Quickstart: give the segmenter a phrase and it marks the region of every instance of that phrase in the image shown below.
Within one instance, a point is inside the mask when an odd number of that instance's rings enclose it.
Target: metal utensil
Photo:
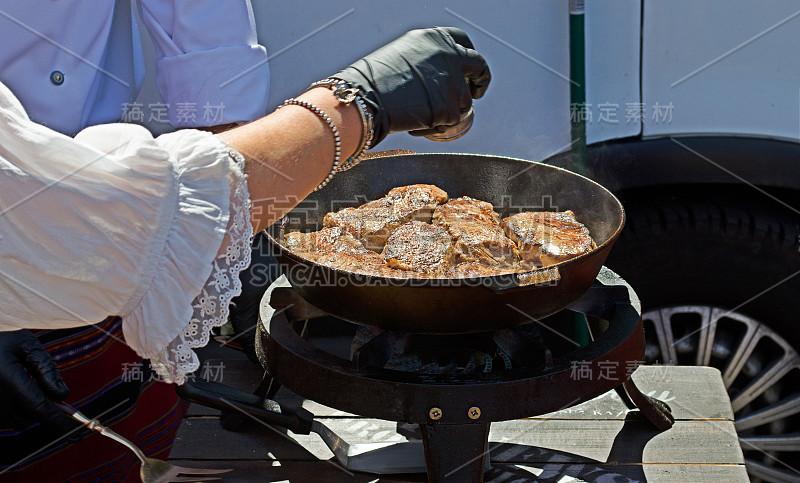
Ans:
[[[143,483],[189,482],[208,481],[217,481],[221,478],[204,476],[209,475],[226,473],[233,470],[229,469],[207,469],[182,467],[160,460],[148,457],[133,443],[102,424],[96,419],[90,419],[77,410],[64,403],[56,403],[64,412],[74,419],[104,436],[114,440],[132,450],[141,462],[140,477]],[[198,475],[196,476],[180,476],[182,475]]]
[[[471,106],[460,118],[459,122],[450,126],[443,126],[436,128],[433,133],[423,136],[427,139],[439,142],[446,142],[458,139],[467,133],[472,126],[474,119],[474,110]]]
[[[341,466],[348,470],[379,474],[425,473],[426,463],[422,440],[412,440],[404,442],[384,442],[351,444],[321,422],[315,419],[313,414],[302,408],[289,408],[269,399],[262,399],[256,395],[197,377],[176,388],[177,393],[186,400],[208,407],[223,410],[235,410],[265,424],[277,426],[298,434],[316,433],[331,451]]]

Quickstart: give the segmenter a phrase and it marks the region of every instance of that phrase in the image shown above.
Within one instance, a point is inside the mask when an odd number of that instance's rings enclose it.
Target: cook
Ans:
[[[147,120],[160,129],[184,127],[219,131],[235,123],[255,120],[266,113],[269,74],[266,49],[258,43],[249,0],[173,2],[141,0],[134,3],[156,49],[153,64],[146,67],[154,73],[162,103],[134,103],[144,72],[138,26],[129,0],[96,3],[77,0],[31,0],[24,2],[1,2],[0,35],[4,47],[0,53],[0,78],[19,99],[31,120],[72,136],[87,126],[117,121],[140,122]],[[119,445],[109,445],[97,438],[85,438],[82,431],[70,432],[78,424],[65,414],[37,411],[46,400],[41,391],[25,392],[26,375],[13,368],[23,347],[36,338],[46,350],[43,361],[56,360],[66,386],[52,387],[59,399],[69,393],[69,401],[91,416],[99,415],[117,431],[142,447],[149,457],[166,458],[186,409],[170,384],[160,383],[152,374],[147,363],[124,343],[120,318],[109,317],[92,325],[74,328],[0,333],[3,362],[0,371],[21,376],[12,397],[0,398],[0,473],[4,479],[78,479],[87,468],[92,468],[92,478],[122,481],[139,472],[132,455]],[[241,273],[243,294],[232,301],[230,318],[235,321],[252,315],[241,310],[260,294],[250,289],[247,270]],[[225,85],[232,72],[247,72]],[[70,441],[52,442],[66,432]],[[47,425],[33,424],[38,418],[48,421]],[[258,264],[260,252],[255,251],[252,259]],[[58,428],[55,438],[47,427]]]
[[[473,101],[483,95],[491,79],[488,66],[464,32],[453,28],[413,30],[332,76],[345,83],[325,82],[307,91],[264,118],[218,135],[189,129],[154,138],[143,128],[133,125],[104,125],[87,128],[70,139],[31,121],[8,87],[0,85],[0,312],[0,330],[11,331],[23,328],[74,327],[93,323],[111,314],[122,316],[126,342],[142,357],[149,358],[163,379],[180,384],[199,364],[192,349],[207,344],[209,330],[226,322],[229,300],[239,292],[237,275],[248,263],[251,234],[271,224],[310,192],[325,185],[338,170],[357,161],[363,150],[376,146],[388,133],[402,131],[429,133],[438,127],[456,124]],[[35,377],[28,380],[53,396],[60,378],[47,361],[31,356],[17,369]],[[21,360],[36,352],[36,343],[29,343]]]

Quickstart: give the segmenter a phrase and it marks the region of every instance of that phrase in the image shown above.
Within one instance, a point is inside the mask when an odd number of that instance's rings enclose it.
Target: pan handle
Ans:
[[[547,268],[539,269],[527,272],[516,273],[500,276],[490,277],[485,284],[487,288],[496,292],[501,292],[512,289],[531,286],[546,286],[550,287],[558,285],[561,278],[558,266],[553,266]]]
[[[288,409],[269,399],[263,399],[256,395],[221,384],[196,377],[193,381],[187,381],[182,385],[176,387],[176,391],[180,397],[195,403],[208,407],[225,411],[236,410],[264,423],[276,425],[287,429],[297,434],[310,434],[313,421],[313,415],[304,409]]]

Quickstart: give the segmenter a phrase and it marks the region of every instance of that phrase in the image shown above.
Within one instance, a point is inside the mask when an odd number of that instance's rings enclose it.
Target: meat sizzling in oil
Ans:
[[[385,244],[390,234],[401,225],[413,220],[429,223],[434,209],[439,204],[447,201],[447,193],[436,186],[421,184],[406,186],[394,188],[384,197],[355,208],[346,208],[337,212],[328,213],[324,218],[323,223],[324,227],[341,227],[362,242],[366,248],[379,253]]]
[[[365,247],[353,236],[339,227],[333,227],[331,228],[326,228],[317,232],[308,233],[294,232],[286,234],[284,240],[287,247],[293,252],[308,258],[308,255],[315,256],[321,253],[350,252],[357,252],[366,251]]]
[[[595,247],[587,228],[576,220],[573,212],[568,210],[563,212],[524,212],[502,219],[501,224],[506,233],[518,246],[524,262],[535,266],[550,265],[587,253]]]
[[[572,211],[556,212],[523,212],[501,220],[490,203],[465,196],[447,202],[447,193],[433,185],[419,184],[394,188],[384,197],[361,206],[327,214],[324,219],[324,229],[313,233],[288,233],[283,240],[289,250],[322,265],[356,273],[395,278],[450,278],[483,277],[528,270],[557,263],[591,251],[595,246],[586,227],[577,221]]]
[[[433,214],[432,219],[433,223],[447,226],[454,223],[461,222],[476,222],[492,224],[498,224],[499,220],[499,216],[494,210],[492,204],[469,197],[465,196],[451,200],[444,204],[437,206]]]
[[[459,257],[459,261],[467,263],[475,262],[489,267],[506,268],[515,266],[520,259],[516,244],[507,237],[499,225],[499,215],[493,210],[493,206],[489,203],[468,197],[460,197],[436,208],[432,217],[433,223],[445,227],[453,239],[455,249]]]
[[[444,275],[455,263],[456,255],[450,236],[446,230],[439,226],[417,221],[412,221],[401,226],[394,231],[388,239],[383,252],[383,257],[389,267],[408,271],[419,272],[427,274],[439,274]]]
[[[310,233],[291,232],[285,235],[284,240],[286,247],[293,252],[320,264],[355,273],[388,277],[405,278],[407,273],[388,267],[381,256],[373,251],[367,250],[361,242],[340,227],[333,227]]]

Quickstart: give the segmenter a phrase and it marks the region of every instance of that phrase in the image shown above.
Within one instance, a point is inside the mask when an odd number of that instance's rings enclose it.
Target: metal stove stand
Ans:
[[[586,315],[594,340],[587,346],[556,358],[543,371],[519,369],[479,374],[423,374],[389,370],[360,361],[345,360],[316,347],[302,337],[298,328],[307,320],[328,315],[303,301],[292,288],[275,288],[269,301],[275,312],[272,318],[259,326],[256,337],[257,353],[268,374],[255,395],[237,394],[213,384],[195,383],[182,390],[184,397],[208,406],[229,410],[232,406],[263,421],[291,429],[294,433],[322,432],[310,413],[287,410],[268,399],[278,380],[298,395],[337,409],[369,417],[418,424],[423,442],[428,481],[482,481],[487,462],[488,433],[491,423],[545,414],[579,404],[613,389],[618,392],[630,410],[636,408],[659,430],[669,429],[675,420],[666,404],[642,394],[630,378],[634,362],[643,360],[645,345],[639,301],[631,287],[611,270],[603,268],[589,291],[568,309]],[[603,369],[611,363],[631,370],[611,373]],[[576,381],[574,361],[581,361],[582,378]]]

